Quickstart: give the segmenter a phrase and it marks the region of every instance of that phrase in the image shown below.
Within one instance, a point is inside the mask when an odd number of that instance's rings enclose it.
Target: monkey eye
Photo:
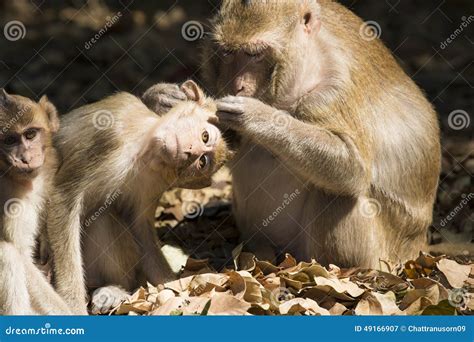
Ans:
[[[202,140],[206,145],[209,141],[209,132],[206,130],[205,129],[202,133],[201,138]]]
[[[37,135],[37,130],[33,129],[29,129],[31,130],[27,130],[24,134],[24,136],[27,140],[31,140],[34,139]]]
[[[9,146],[15,145],[18,141],[18,138],[16,136],[12,135],[5,137],[3,140],[4,145]]]
[[[199,169],[202,169],[207,166],[207,165],[209,161],[208,157],[206,156],[208,155],[203,154],[199,159],[198,163]]]

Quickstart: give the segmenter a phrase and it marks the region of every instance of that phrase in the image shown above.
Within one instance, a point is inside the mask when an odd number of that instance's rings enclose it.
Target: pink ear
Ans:
[[[39,101],[39,104],[48,116],[50,128],[53,133],[57,132],[59,129],[60,123],[56,107],[50,102],[46,95],[43,95]]]
[[[316,34],[319,32],[321,25],[321,21],[317,18],[314,16],[312,12],[306,12],[303,17],[303,21],[305,28],[305,32],[309,34],[313,32]]]
[[[185,93],[188,98],[189,99],[196,102],[201,105],[205,103],[205,97],[204,93],[200,87],[193,81],[192,80],[188,80],[182,84],[180,88]]]

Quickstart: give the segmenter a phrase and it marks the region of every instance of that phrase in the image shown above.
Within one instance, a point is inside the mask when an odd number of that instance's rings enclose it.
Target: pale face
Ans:
[[[178,175],[178,187],[197,188],[208,186],[211,180],[211,177],[223,163],[222,149],[225,144],[218,128],[207,121],[212,114],[195,104],[191,103],[183,103],[172,110],[164,117],[162,123],[156,132],[154,137],[156,142],[156,150],[154,154],[159,167],[163,167],[174,169]]]

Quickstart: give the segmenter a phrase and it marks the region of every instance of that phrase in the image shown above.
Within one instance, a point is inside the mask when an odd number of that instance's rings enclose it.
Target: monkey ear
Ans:
[[[43,110],[44,110],[48,117],[51,132],[55,133],[59,130],[60,122],[58,115],[57,109],[56,108],[49,100],[46,95],[43,95],[39,101],[39,104]]]
[[[8,102],[9,102],[9,94],[6,92],[4,88],[0,88],[0,106],[5,107]]]
[[[321,22],[315,15],[312,11],[305,11],[302,19],[303,21],[304,27],[304,31],[309,34],[313,32],[316,34],[319,32],[321,26]]]
[[[200,105],[203,105],[205,101],[205,97],[204,93],[200,87],[193,81],[191,80],[187,80],[189,81],[184,82],[180,87],[183,92],[185,93],[188,98],[189,99],[196,102]]]

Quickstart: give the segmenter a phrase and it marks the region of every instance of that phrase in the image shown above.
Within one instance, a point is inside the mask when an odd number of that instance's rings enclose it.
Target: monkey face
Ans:
[[[38,104],[26,98],[15,95],[9,95],[2,89],[0,92],[0,168],[4,174],[8,175],[14,178],[27,179],[32,179],[37,175],[45,160],[45,150],[50,144],[50,125],[51,121],[50,114],[57,120],[55,108],[48,102],[46,98],[42,98]]]
[[[0,135],[0,147],[2,154],[2,160],[4,165],[10,167],[9,173],[23,178],[23,177],[27,178],[36,176],[37,172],[44,162],[44,152],[42,140],[42,132],[41,128],[35,127],[26,127],[20,131],[10,131]]]
[[[207,121],[209,116],[204,110],[195,104],[185,104],[175,111],[172,111],[164,117],[164,121],[155,134],[155,150],[154,157],[157,168],[165,168],[174,170],[177,177],[175,185],[179,187],[195,189],[205,187],[210,185],[212,176],[223,164],[227,159],[226,155],[227,151],[226,144],[218,128]],[[184,107],[188,108],[181,113],[176,113]],[[194,108],[190,113],[188,107]]]
[[[271,78],[273,63],[272,55],[270,49],[262,46],[255,48],[243,48],[235,50],[227,49],[220,49],[221,61],[219,68],[218,87],[222,93],[221,95],[248,96],[251,97],[261,97],[269,85]]]

